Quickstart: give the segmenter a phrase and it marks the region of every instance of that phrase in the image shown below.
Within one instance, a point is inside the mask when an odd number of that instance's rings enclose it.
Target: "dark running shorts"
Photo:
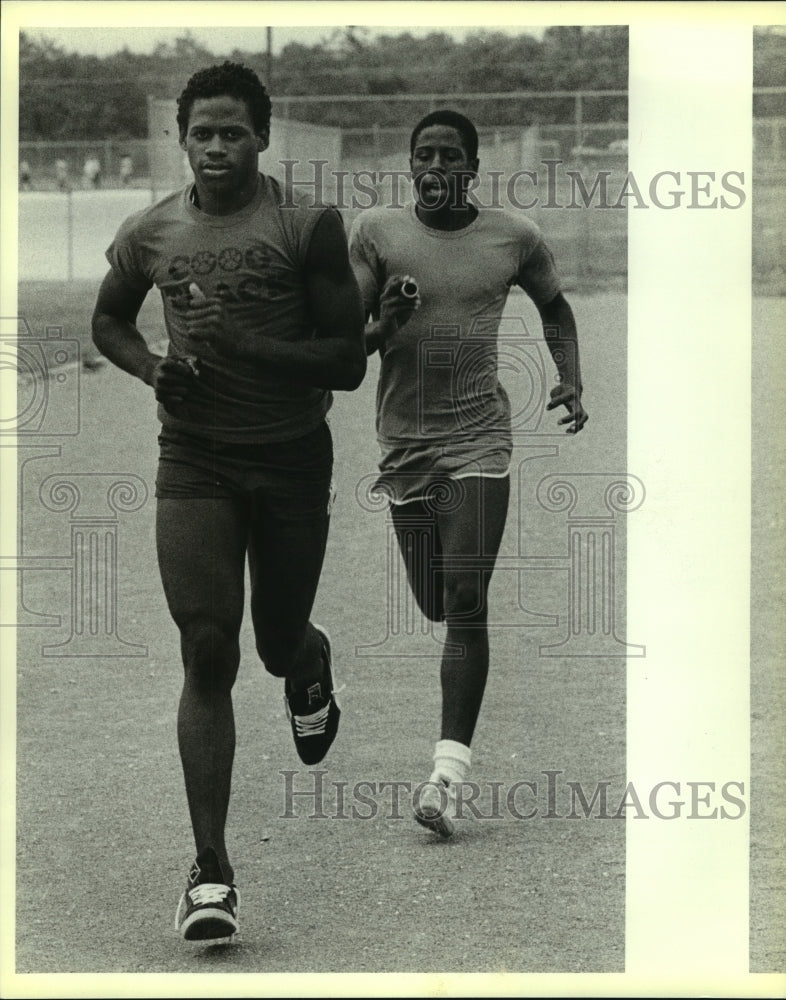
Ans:
[[[249,498],[253,493],[255,501],[262,502],[274,514],[288,520],[329,515],[332,498],[332,474],[333,456],[332,437],[328,424],[324,421],[317,429],[301,437],[281,442],[242,444],[216,441],[187,433],[164,428],[158,437],[160,449],[155,495],[160,499],[226,499]]]

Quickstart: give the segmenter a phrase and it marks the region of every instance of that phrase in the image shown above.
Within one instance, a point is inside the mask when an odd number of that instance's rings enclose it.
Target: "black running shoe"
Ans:
[[[238,931],[239,893],[236,885],[227,884],[214,849],[208,846],[198,855],[189,873],[187,885],[178,905],[175,918],[175,929],[179,931],[185,940],[196,941],[230,937]]]
[[[340,717],[340,710],[336,701],[333,683],[331,643],[327,632],[322,626],[314,625],[322,640],[322,655],[324,670],[322,679],[301,692],[292,692],[288,678],[285,682],[285,707],[292,729],[296,750],[301,760],[308,765],[319,763],[325,756],[336,736]]]

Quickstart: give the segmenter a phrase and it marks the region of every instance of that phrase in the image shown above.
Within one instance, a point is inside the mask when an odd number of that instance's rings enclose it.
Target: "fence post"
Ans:
[[[380,129],[379,124],[375,122],[372,126],[372,136],[375,167],[375,171],[379,171],[381,167],[381,148]]]
[[[67,278],[68,282],[74,281],[73,249],[73,217],[72,194],[71,186],[69,185],[66,192],[67,200]]]
[[[156,202],[156,195],[157,189],[155,169],[157,159],[154,148],[154,144],[156,137],[152,135],[150,126],[152,121],[154,101],[153,95],[147,94],[148,130],[147,150],[148,160],[148,172],[150,180],[151,204]]]
[[[575,96],[575,118],[576,140],[576,145],[579,147],[583,145],[583,113],[582,96],[581,92],[577,92]]]

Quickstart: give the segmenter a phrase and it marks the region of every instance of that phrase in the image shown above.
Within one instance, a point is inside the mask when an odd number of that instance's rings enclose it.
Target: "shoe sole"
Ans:
[[[238,923],[221,910],[215,911],[204,911],[194,915],[181,926],[181,933],[184,939],[190,941],[199,941],[228,938],[238,932]]]
[[[229,938],[239,931],[239,893],[236,888],[237,912],[234,918],[224,909],[206,907],[197,911],[181,922],[180,917],[181,913],[185,908],[185,893],[178,903],[175,920],[175,927],[185,940],[192,941],[221,939]]]
[[[453,834],[455,829],[453,823],[444,813],[434,812],[427,810],[418,811],[414,810],[414,819],[422,826],[438,834],[444,839],[450,838]]]

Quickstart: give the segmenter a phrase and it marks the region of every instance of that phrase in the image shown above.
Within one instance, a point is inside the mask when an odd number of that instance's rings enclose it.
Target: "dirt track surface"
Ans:
[[[235,697],[239,739],[228,837],[242,894],[241,933],[232,946],[184,945],[171,923],[193,851],[173,726],[181,675],[177,636],[164,606],[154,555],[152,487],[157,423],[146,389],[111,368],[80,376],[80,432],[22,452],[22,551],[42,566],[24,574],[24,628],[18,630],[17,853],[17,972],[500,972],[620,972],[624,964],[624,822],[570,819],[569,780],[589,791],[599,780],[625,787],[625,660],[539,657],[538,644],[557,640],[559,627],[508,627],[521,621],[521,602],[534,613],[565,613],[565,580],[560,574],[530,573],[520,600],[517,572],[499,569],[492,584],[492,672],[474,746],[472,778],[484,789],[479,808],[488,817],[491,781],[508,790],[522,780],[538,783],[538,796],[518,796],[517,808],[539,807],[538,817],[466,820],[452,843],[439,842],[412,822],[405,791],[397,815],[379,782],[420,782],[428,773],[438,717],[438,647],[430,636],[387,636],[386,515],[361,508],[354,493],[360,478],[374,471],[373,367],[359,393],[339,396],[332,414],[339,496],[315,618],[330,627],[344,691],[340,737],[323,765],[322,819],[315,816],[313,796],[287,801],[287,780],[300,792],[314,789],[315,776],[298,763],[284,716],[280,685],[261,670],[247,623],[242,634],[243,661]],[[754,397],[751,709],[751,972],[783,970],[784,877],[781,846],[784,694],[782,663],[783,530],[778,494],[785,462],[782,438],[770,434],[784,310],[782,299],[754,302],[754,355],[774,358],[771,367],[754,367]],[[42,647],[67,640],[72,615],[70,561],[72,515],[43,506],[41,490],[48,476],[137,476],[147,490],[136,510],[117,515],[118,634],[124,642],[147,645],[142,656],[45,657]],[[585,380],[604,389],[594,394],[590,429],[553,460],[526,460],[515,484],[502,558],[560,552],[565,523],[531,504],[535,482],[550,472],[625,468],[624,438],[618,418],[625,392],[620,299],[600,296],[576,303],[584,322]],[[557,772],[559,818],[547,818],[547,770]],[[376,783],[371,808],[352,794],[361,781]],[[53,321],[58,308],[39,304],[41,321]],[[45,628],[35,614],[61,617]]]
[[[339,738],[325,761],[323,818],[312,818],[313,798],[296,798],[287,815],[287,779],[299,790],[313,789],[314,776],[297,760],[283,709],[281,683],[263,673],[247,623],[243,626],[241,672],[235,691],[238,738],[228,839],[241,893],[241,933],[231,946],[185,945],[172,929],[174,911],[193,853],[174,728],[181,673],[177,636],[164,604],[154,554],[155,413],[146,388],[110,367],[81,377],[81,430],[53,456],[31,454],[23,469],[24,546],[27,554],[63,555],[69,551],[69,518],[43,509],[39,493],[43,479],[57,472],[132,474],[145,482],[150,494],[137,510],[117,516],[118,635],[124,642],[147,645],[146,656],[43,657],[41,645],[65,640],[70,620],[68,572],[26,573],[25,602],[30,611],[62,616],[62,626],[19,630],[18,746],[17,972],[143,972],[622,971],[624,950],[624,822],[547,818],[547,769],[557,772],[558,813],[570,813],[569,780],[588,790],[605,778],[624,790],[625,660],[538,658],[538,643],[559,641],[558,629],[502,627],[521,620],[516,573],[499,573],[491,587],[497,623],[491,634],[493,668],[473,750],[472,778],[482,786],[481,813],[490,814],[489,782],[535,781],[538,794],[515,800],[520,813],[538,809],[537,817],[464,820],[454,841],[442,842],[413,822],[405,792],[396,815],[389,791],[375,794],[373,808],[351,797],[358,782],[405,781],[415,785],[427,777],[439,718],[438,647],[432,636],[399,637],[393,646],[357,652],[387,639],[387,530],[384,513],[363,511],[354,497],[357,481],[374,470],[373,368],[360,391],[339,397],[332,413],[339,497],[314,618],[331,628],[339,677],[346,685]],[[561,574],[528,574],[535,579],[526,604],[533,612],[554,613],[565,607]],[[624,463],[624,440],[610,395],[592,414],[607,448]],[[603,343],[585,366],[585,380],[619,362],[620,323],[616,343]],[[503,553],[514,558],[520,549],[518,496],[514,494]],[[589,435],[572,443],[571,468],[592,462],[594,444]],[[596,330],[621,299],[588,301]],[[564,527],[552,517],[545,550],[563,545]],[[368,818],[340,819],[339,783],[346,782],[344,811]],[[560,469],[558,461],[538,468],[538,476]]]

